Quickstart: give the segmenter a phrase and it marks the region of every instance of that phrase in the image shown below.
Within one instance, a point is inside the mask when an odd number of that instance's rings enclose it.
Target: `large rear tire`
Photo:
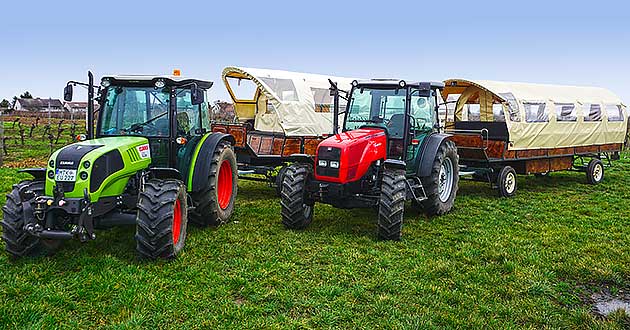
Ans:
[[[452,141],[445,141],[438,150],[433,163],[430,176],[421,178],[427,199],[421,202],[422,207],[425,213],[430,216],[444,214],[450,211],[454,205],[458,188],[459,178],[459,159],[456,146]]]
[[[27,180],[14,185],[12,190],[6,197],[6,202],[3,207],[2,232],[2,238],[5,243],[5,250],[14,258],[18,258],[31,255],[39,254],[46,249],[39,238],[31,235],[24,230],[25,220],[23,206],[29,200],[22,200],[22,196],[37,196],[43,194],[45,183],[42,181],[33,181]]]
[[[381,186],[381,193],[379,201],[377,234],[379,239],[386,240],[400,240],[402,228],[406,190],[406,179],[404,170],[396,170],[384,169]]]
[[[139,195],[137,216],[136,235],[137,250],[141,257],[149,259],[171,259],[176,257],[183,249],[185,242],[187,227],[187,206],[186,189],[182,181],[176,180],[166,180],[152,179],[147,181]]]
[[[286,164],[285,166],[283,166],[279,169],[274,181],[275,184],[276,196],[279,197],[281,196],[282,185],[285,173],[286,173],[287,168]]]
[[[232,215],[234,208],[234,204],[237,193],[238,169],[235,154],[229,142],[225,141],[221,141],[217,146],[212,156],[210,172],[205,186],[201,191],[191,194],[195,208],[190,214],[190,218],[192,222],[200,226],[207,226],[212,225],[217,226],[226,223]]]
[[[308,199],[306,195],[306,185],[308,181],[312,176],[312,168],[310,165],[298,164],[289,165],[284,174],[281,192],[281,212],[283,225],[288,229],[303,229],[309,226],[313,219],[314,201]]]

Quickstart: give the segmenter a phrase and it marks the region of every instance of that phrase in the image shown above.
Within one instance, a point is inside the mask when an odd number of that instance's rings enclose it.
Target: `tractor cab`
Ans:
[[[95,135],[97,138],[118,136],[140,136],[149,139],[153,167],[176,167],[183,176],[187,175],[193,147],[210,129],[207,104],[204,100],[206,91],[212,86],[213,82],[174,76],[104,76],[101,81],[99,100],[100,105]]]
[[[443,87],[443,83],[408,83],[403,80],[371,80],[362,82],[354,81],[348,97],[347,107],[344,113],[343,132],[353,131],[359,129],[378,129],[386,132],[387,142],[386,154],[388,159],[397,159],[406,163],[408,170],[412,171],[417,164],[414,160],[423,141],[427,135],[437,131],[437,108],[439,92]]]

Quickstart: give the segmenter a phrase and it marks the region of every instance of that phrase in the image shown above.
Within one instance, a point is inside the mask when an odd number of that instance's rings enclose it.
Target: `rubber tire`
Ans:
[[[284,176],[286,172],[288,166],[282,166],[278,172],[275,178],[275,184],[276,196],[279,197],[281,196],[282,185]]]
[[[306,199],[306,184],[312,177],[312,166],[304,164],[294,164],[287,167],[282,183],[281,196],[281,210],[282,222],[286,229],[306,229],[311,223],[313,219],[314,207],[314,201]]]
[[[136,249],[141,257],[153,260],[158,259],[171,259],[179,255],[183,248],[185,243],[187,224],[187,208],[186,187],[182,181],[171,179],[164,180],[156,179],[150,179],[144,185],[142,190],[139,194],[135,240],[136,240]],[[174,245],[173,232],[174,209],[176,200],[180,200],[181,214],[180,236],[178,242]]]
[[[230,218],[234,210],[234,205],[238,188],[238,170],[236,157],[231,145],[228,141],[220,141],[212,155],[211,166],[208,179],[205,186],[201,191],[191,194],[192,199],[195,209],[190,214],[190,218],[191,222],[199,226],[206,227],[211,225],[218,226],[227,222]],[[218,201],[218,183],[220,166],[225,160],[230,163],[232,171],[232,193],[230,201],[225,209],[221,208]]]
[[[433,163],[430,176],[421,178],[421,181],[425,191],[427,199],[421,202],[421,205],[425,213],[429,216],[441,215],[447,213],[453,208],[458,189],[459,179],[459,157],[457,153],[457,148],[452,141],[445,141],[439,148]],[[442,164],[446,157],[450,157],[453,167],[453,182],[450,196],[446,202],[442,202],[439,197],[439,176]]]
[[[590,184],[594,185],[598,184],[603,181],[605,173],[604,170],[604,166],[600,159],[594,158],[589,161],[589,162],[587,166],[586,173],[587,182]],[[600,166],[602,172],[601,179],[597,180],[594,173],[596,166]]]
[[[516,181],[517,176],[516,171],[510,166],[504,166],[498,173],[496,183],[498,187],[499,196],[507,198],[515,196],[516,192],[518,188],[517,179]],[[514,183],[514,188],[511,192],[507,190],[506,185],[506,181],[510,175],[513,175]]]
[[[20,190],[32,190],[37,195],[43,194],[45,183],[44,181],[35,181],[25,180],[13,186],[12,190],[6,197],[6,204],[2,207],[3,213],[3,218],[1,223],[2,229],[2,238],[5,243],[5,250],[14,258],[36,255],[45,252],[45,247],[38,237],[30,235],[23,229],[24,225],[24,216],[22,203],[28,201],[23,201],[20,196]]]
[[[404,170],[394,169],[384,169],[381,184],[381,192],[379,200],[377,228],[377,235],[380,240],[400,240],[402,228],[406,195],[406,178]]]

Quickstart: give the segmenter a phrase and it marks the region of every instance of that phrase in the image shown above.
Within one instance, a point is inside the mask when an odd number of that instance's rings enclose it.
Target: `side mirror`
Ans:
[[[191,90],[191,103],[194,105],[199,105],[203,103],[204,101],[204,93],[203,89],[199,89],[196,85],[192,85]]]
[[[64,88],[64,100],[67,102],[71,102],[73,98],[73,86],[69,84]]]

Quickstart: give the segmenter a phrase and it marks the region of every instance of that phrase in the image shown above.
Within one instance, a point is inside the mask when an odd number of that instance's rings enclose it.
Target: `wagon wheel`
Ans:
[[[504,166],[499,172],[497,178],[497,183],[500,196],[505,197],[511,197],[515,195],[517,190],[517,186],[516,173],[514,169],[510,166]]]
[[[599,183],[603,180],[604,176],[604,166],[602,162],[598,158],[593,158],[588,164],[586,170],[586,174],[588,183],[594,185]]]

